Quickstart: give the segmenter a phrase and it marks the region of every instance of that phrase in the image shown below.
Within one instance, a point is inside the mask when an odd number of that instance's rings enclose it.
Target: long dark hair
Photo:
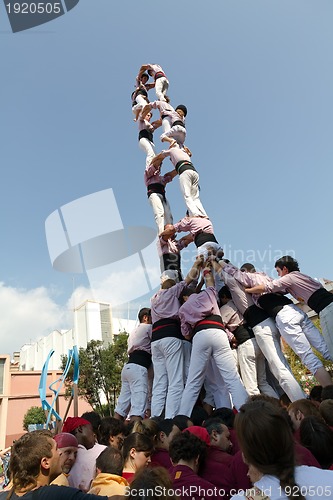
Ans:
[[[123,455],[125,463],[128,458],[129,458],[131,449],[134,448],[138,452],[142,451],[145,452],[153,452],[153,440],[148,435],[142,434],[138,432],[134,432],[125,438],[123,445]]]
[[[235,419],[235,427],[240,447],[247,463],[252,465],[258,469],[261,473],[276,476],[280,481],[280,486],[285,492],[289,499],[305,500],[304,496],[300,494],[300,488],[297,487],[295,480],[295,458],[293,438],[291,430],[287,420],[283,414],[283,409],[278,408],[268,402],[260,400],[248,403],[242,406]]]

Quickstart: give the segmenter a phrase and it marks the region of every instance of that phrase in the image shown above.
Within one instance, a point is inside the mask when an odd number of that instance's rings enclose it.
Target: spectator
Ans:
[[[151,461],[151,455],[153,451],[153,442],[151,438],[143,434],[135,432],[125,438],[123,446],[124,467],[122,476],[130,483],[131,483],[135,473],[147,466]]]
[[[71,470],[75,462],[77,456],[78,448],[78,442],[76,438],[72,434],[68,433],[60,433],[54,436],[54,440],[56,441],[60,455],[60,462],[62,473],[51,483],[59,485],[69,486],[68,478]]]
[[[98,495],[105,495],[109,496],[118,495],[125,495],[126,489],[128,483],[126,479],[122,477],[124,462],[122,454],[119,450],[111,446],[109,446],[103,450],[96,460],[96,476],[92,483],[92,488],[95,487],[100,488]]]

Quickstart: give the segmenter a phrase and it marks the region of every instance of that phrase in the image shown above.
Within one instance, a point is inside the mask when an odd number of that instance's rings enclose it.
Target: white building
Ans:
[[[20,370],[41,370],[51,349],[55,351],[49,362],[49,370],[56,370],[60,368],[61,364],[61,355],[68,355],[68,350],[74,346],[86,348],[88,343],[92,340],[102,341],[105,346],[113,342],[115,336],[124,331],[131,332],[136,325],[137,321],[118,318],[113,318],[111,304],[87,300],[84,303],[74,310],[74,328],[67,330],[55,330],[48,335],[31,344],[27,344],[22,347],[20,353]]]

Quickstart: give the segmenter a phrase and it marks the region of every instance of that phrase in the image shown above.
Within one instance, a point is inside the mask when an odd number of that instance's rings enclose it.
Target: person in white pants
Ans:
[[[320,282],[300,272],[298,263],[292,256],[283,256],[275,262],[275,268],[280,278],[265,284],[256,286],[254,292],[252,289],[249,293],[262,293],[266,292],[289,293],[298,300],[301,299],[318,314],[321,324],[323,336],[332,360],[333,356],[333,295],[327,290],[323,286]]]
[[[250,396],[262,393],[274,397],[278,396],[267,382],[266,377],[265,359],[255,339],[252,329],[247,326],[242,315],[233,302],[231,292],[227,286],[223,286],[218,293],[221,306],[220,312],[224,326],[234,335],[237,347],[236,348],[241,378],[247,391]]]
[[[190,216],[196,216],[207,217],[207,214],[201,202],[199,195],[199,175],[191,161],[191,151],[186,147],[181,148],[177,143],[167,150],[164,150],[160,153],[152,160],[152,164],[156,166],[161,165],[164,159],[168,156],[175,169],[175,175],[179,175],[180,188],[183,195],[186,206]]]
[[[160,167],[156,168],[151,164],[146,167],[144,174],[144,181],[147,188],[147,193],[149,202],[152,208],[159,235],[163,232],[166,225],[173,223],[173,219],[170,205],[166,197],[165,188],[166,184],[172,181],[174,177],[173,171],[164,175],[160,175]]]
[[[169,82],[161,66],[157,64],[146,64],[141,66],[137,78],[139,81],[142,75],[146,70],[150,77],[154,77],[155,86],[155,90],[157,98],[162,101],[169,101],[169,98],[167,97],[167,93],[169,86]]]
[[[154,131],[161,125],[161,121],[157,120],[151,124],[150,121],[153,115],[149,112],[143,120],[140,116],[137,123],[138,123],[139,136],[138,137],[139,143],[139,147],[145,152],[146,156],[146,168],[148,168],[152,160],[156,154],[153,136]]]
[[[181,147],[183,147],[185,142],[186,137],[185,118],[187,114],[187,109],[185,105],[180,104],[175,109],[168,103],[161,101],[155,101],[145,105],[141,112],[141,117],[144,119],[148,113],[153,109],[158,109],[160,112],[160,116],[162,123],[163,132],[159,139],[163,142],[168,142],[172,145],[176,143]]]
[[[274,319],[282,337],[285,341],[301,359],[301,361],[315,377],[320,385],[324,386],[332,384],[332,379],[324,367],[322,362],[312,350],[312,345],[326,360],[332,360],[326,344],[322,336],[319,331],[305,313],[295,305],[286,297],[282,295],[273,293],[267,293],[258,298],[258,304]]]
[[[323,387],[332,383],[332,380],[329,374],[325,369],[322,363],[312,350],[311,345],[317,349],[326,359],[331,360],[327,346],[319,331],[309,319],[306,314],[294,305],[291,300],[283,295],[277,293],[253,294],[254,301],[274,319],[281,335],[294,351]],[[233,276],[249,289],[254,289],[252,287],[269,285],[273,280],[264,273],[259,273],[254,270],[251,272],[242,272],[237,269],[233,271]]]
[[[259,347],[267,361],[270,370],[278,382],[283,391],[287,394],[290,400],[294,401],[305,397],[304,393],[293,375],[289,365],[281,349],[280,334],[275,323],[264,310],[255,304],[251,305],[242,313],[246,322],[252,329]],[[235,267],[222,261],[218,263],[213,261],[212,263],[216,272],[223,272],[223,275],[227,274],[232,276],[244,286],[243,279],[245,279],[243,275],[249,275],[253,273],[242,272]]]
[[[183,292],[184,303],[179,310],[182,334],[187,338],[192,337],[192,352],[187,382],[183,393],[179,413],[190,416],[204,381],[208,363],[212,360],[216,368],[216,376],[225,383],[231,395],[234,406],[238,409],[244,404],[248,396],[239,376],[226,333],[223,328],[222,322],[217,302],[217,293],[214,287],[214,278],[210,267],[203,270],[206,283],[206,289],[197,294],[187,291],[188,295]]]
[[[151,298],[151,307],[153,327],[152,328],[152,341],[151,345],[154,376],[151,411],[152,416],[161,416],[165,409],[165,418],[172,418],[179,413],[179,408],[181,397],[184,387],[184,357],[182,336],[180,328],[179,315],[179,307],[180,309],[179,297],[185,287],[197,278],[198,269],[201,265],[201,261],[197,260],[183,282],[176,283],[178,276],[177,271],[171,270],[165,271],[161,277],[161,289]]]
[[[138,312],[139,326],[129,335],[128,342],[128,351],[129,359],[122,369],[121,378],[121,390],[115,410],[114,417],[123,420],[129,415],[131,421],[140,420],[144,417],[147,406],[148,390],[148,370],[151,365],[151,345],[152,325],[151,312],[149,308],[143,308]]]

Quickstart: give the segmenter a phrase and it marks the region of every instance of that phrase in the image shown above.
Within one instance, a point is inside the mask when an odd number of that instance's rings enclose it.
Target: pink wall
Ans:
[[[11,445],[13,441],[25,432],[22,426],[24,416],[27,410],[32,406],[41,406],[38,389],[40,378],[40,372],[11,372],[10,376],[8,396],[8,406],[6,432],[6,447]],[[63,395],[63,390],[59,397],[59,414],[63,417],[68,404]],[[83,400],[79,398],[79,416],[86,411],[92,411],[91,406]],[[47,386],[58,378],[62,373],[53,371],[48,374]],[[51,392],[47,390],[48,400],[51,405]],[[68,416],[73,416],[73,405],[72,403]]]

